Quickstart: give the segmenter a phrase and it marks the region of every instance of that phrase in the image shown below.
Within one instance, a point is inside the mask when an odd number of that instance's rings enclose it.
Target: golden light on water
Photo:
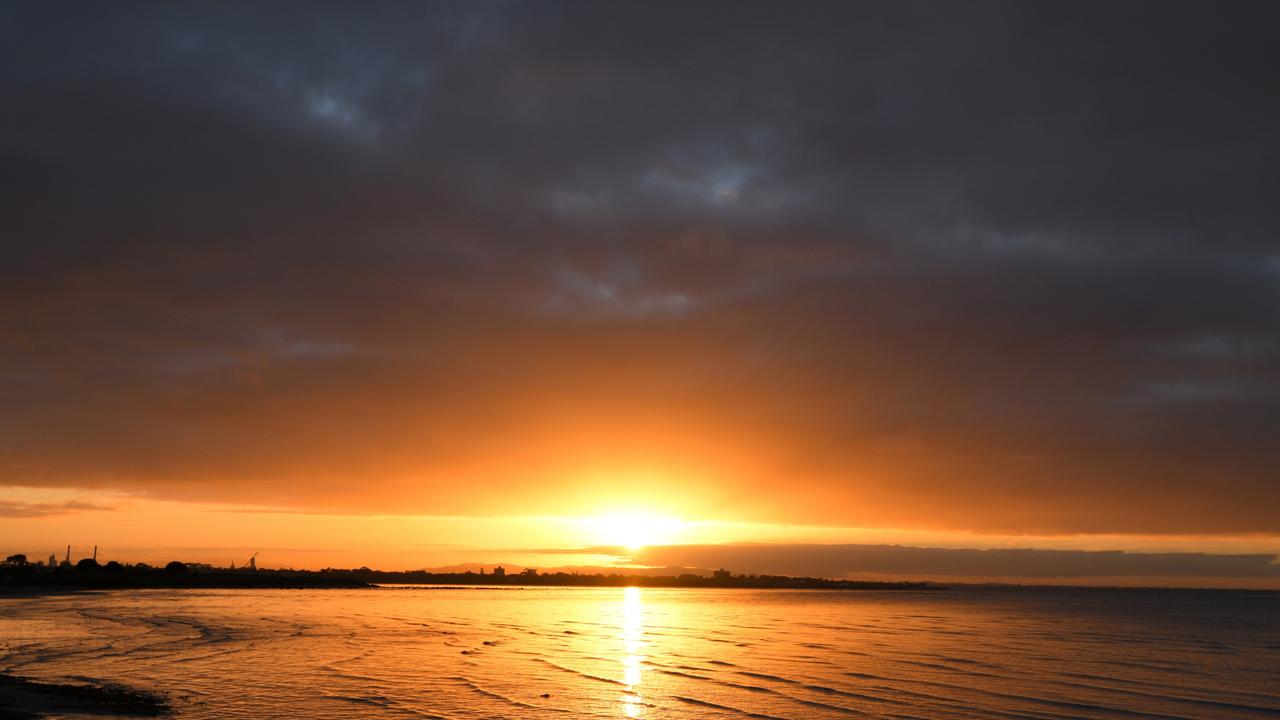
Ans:
[[[638,691],[642,680],[644,656],[642,652],[646,644],[643,639],[643,608],[640,589],[636,587],[626,587],[623,596],[621,637],[623,641],[624,654],[622,659],[623,671],[623,681],[626,685],[623,697],[623,713],[626,718],[640,718],[643,703]]]

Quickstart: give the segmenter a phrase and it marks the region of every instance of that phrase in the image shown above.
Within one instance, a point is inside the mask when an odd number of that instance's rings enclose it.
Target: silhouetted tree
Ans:
[[[26,554],[19,553],[19,554],[10,555],[4,560],[3,564],[7,566],[22,567],[27,565],[28,561]]]
[[[165,566],[164,571],[166,574],[173,575],[178,575],[188,573],[188,567],[183,563],[179,561],[171,561]]]
[[[75,566],[77,571],[95,571],[101,568],[98,562],[92,558],[84,558],[77,562]]]

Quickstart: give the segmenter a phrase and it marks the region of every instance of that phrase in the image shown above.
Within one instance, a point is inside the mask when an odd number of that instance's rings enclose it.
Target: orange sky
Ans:
[[[1280,545],[1280,325],[1280,219],[1271,189],[1280,107],[1264,57],[1275,45],[1260,22],[1169,7],[1158,28],[1136,14],[1101,23],[1031,5],[1010,13],[942,3],[924,14],[893,3],[750,13],[591,4],[544,16],[536,4],[490,7],[419,5],[316,22],[300,35],[293,14],[267,9],[251,29],[225,8],[149,8],[144,22],[114,7],[67,19],[34,5],[0,29],[0,81],[9,108],[0,131],[0,343],[0,546],[41,555],[69,543],[139,557],[175,552],[229,560],[261,548],[268,564],[417,566],[470,561],[570,562],[559,552],[615,543],[598,518],[655,516],[665,543],[872,544],[1253,553],[1215,568],[1227,577],[1270,577]],[[837,574],[882,560],[852,551],[821,567]]]
[[[788,572],[788,561],[767,560],[755,547],[798,547],[796,557],[812,556],[817,547],[892,545],[941,549],[1097,551],[1124,550],[1136,553],[1210,553],[1226,557],[1276,553],[1277,539],[1271,535],[1219,536],[981,534],[901,528],[858,528],[709,519],[674,515],[662,504],[603,503],[594,515],[449,516],[328,514],[236,505],[154,500],[111,494],[8,488],[4,499],[9,517],[0,524],[0,553],[22,552],[41,560],[53,553],[60,559],[69,543],[74,557],[87,556],[97,544],[100,558],[156,563],[177,557],[220,565],[242,564],[255,552],[262,567],[371,567],[398,569],[505,564],[538,567],[626,568],[669,563],[706,570],[696,548],[724,548],[729,554],[719,559],[741,571],[763,564],[761,572]],[[1114,575],[1047,577],[1040,582],[1280,587],[1280,576],[1264,572],[1262,576],[1225,576],[1119,577]],[[922,571],[843,568],[836,564],[804,564],[805,571],[839,577],[866,578],[892,577],[954,581],[1023,581],[1015,573],[978,575],[959,567]],[[666,545],[678,550],[667,558],[660,550]]]

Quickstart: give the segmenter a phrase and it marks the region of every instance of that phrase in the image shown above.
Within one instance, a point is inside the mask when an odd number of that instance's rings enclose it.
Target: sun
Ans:
[[[677,518],[641,511],[625,511],[604,514],[583,520],[589,543],[597,545],[616,546],[632,551],[639,550],[647,546],[669,544],[678,540],[685,523]]]

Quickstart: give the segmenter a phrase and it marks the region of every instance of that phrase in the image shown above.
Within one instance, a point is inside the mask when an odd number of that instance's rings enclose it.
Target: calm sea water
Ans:
[[[1280,718],[1280,595],[1212,592],[969,590],[929,593],[648,589],[387,589],[359,591],[116,591],[30,598],[0,598],[0,671],[37,678],[77,676],[119,681],[170,693],[182,718],[346,718],[357,717],[528,718],[555,717],[688,718],[746,717],[769,718]]]

